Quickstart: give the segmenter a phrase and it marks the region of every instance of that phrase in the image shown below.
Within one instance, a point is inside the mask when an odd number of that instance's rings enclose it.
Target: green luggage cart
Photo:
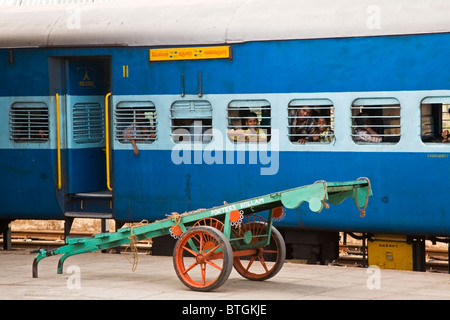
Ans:
[[[312,184],[219,206],[208,209],[202,209],[182,214],[173,213],[165,219],[148,223],[142,223],[138,226],[124,227],[112,233],[101,233],[89,238],[66,238],[66,245],[55,249],[41,249],[34,251],[38,253],[33,262],[32,273],[34,278],[38,278],[38,262],[45,258],[56,255],[62,255],[58,262],[57,273],[62,275],[64,261],[71,256],[83,253],[105,250],[168,234],[172,235],[176,240],[173,255],[173,264],[177,275],[183,284],[195,291],[208,291],[216,289],[225,283],[233,268],[242,276],[250,280],[266,280],[277,274],[284,264],[286,252],[284,240],[280,233],[273,225],[273,221],[282,218],[286,209],[294,209],[304,202],[308,202],[310,211],[319,212],[324,208],[328,208],[329,204],[336,205],[348,198],[353,198],[357,208],[363,217],[372,192],[369,179],[360,178],[354,181],[338,182],[318,181]]]

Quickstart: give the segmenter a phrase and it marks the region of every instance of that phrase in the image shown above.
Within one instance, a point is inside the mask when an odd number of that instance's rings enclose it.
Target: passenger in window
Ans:
[[[150,120],[145,116],[144,112],[137,112],[135,121],[128,126],[128,127],[124,129],[123,134],[125,141],[131,142],[133,147],[133,151],[134,155],[139,156],[139,150],[137,146],[138,142],[148,141],[156,137],[154,129],[151,125]]]
[[[313,138],[314,141],[325,142],[332,142],[334,137],[334,133],[331,129],[330,125],[330,121],[328,117],[321,117],[317,119],[318,135]]]
[[[30,128],[31,138],[36,141],[42,141],[47,140],[49,136],[48,137],[49,128],[47,124],[44,125],[43,122],[48,123],[48,112],[38,111],[33,112],[34,119],[30,119]]]
[[[44,140],[48,139],[48,128],[39,128],[35,130],[38,132],[36,133],[34,138],[38,139],[39,140]]]
[[[250,113],[251,113],[250,109],[247,107],[240,107],[238,113],[240,118],[242,119],[246,119],[248,118]]]
[[[449,143],[450,141],[450,131],[448,130],[444,130],[441,135],[443,139],[442,142],[443,143]]]
[[[354,141],[364,142],[377,143],[382,142],[382,137],[381,137],[370,127],[369,123],[369,119],[367,114],[363,112],[358,115],[355,119],[355,120],[357,127],[355,128],[355,132]]]
[[[441,134],[442,138],[443,138],[442,143],[450,143],[450,131],[448,130],[443,130]],[[450,116],[450,107],[447,111]],[[443,116],[444,117],[445,117],[444,113]],[[443,121],[445,121],[444,118]]]
[[[227,131],[227,135],[231,140],[241,142],[267,142],[267,136],[263,129],[259,128],[259,121],[257,115],[253,112],[249,112],[245,121],[245,125],[248,129],[231,129]]]
[[[296,116],[293,121],[292,126],[292,130],[291,134],[292,136],[292,140],[302,144],[313,141],[314,137],[318,138],[317,133],[318,133],[317,129],[317,125],[315,120],[312,116],[312,110],[307,106],[301,106],[297,111]]]

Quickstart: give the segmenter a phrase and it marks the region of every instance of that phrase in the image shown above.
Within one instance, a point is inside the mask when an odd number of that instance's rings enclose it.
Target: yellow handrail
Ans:
[[[62,185],[61,180],[61,150],[60,129],[60,107],[59,94],[56,94],[56,112],[57,132],[57,158],[58,178],[58,190],[60,190]]]
[[[110,183],[110,157],[109,136],[109,97],[110,97],[112,93],[108,93],[105,97],[105,129],[106,149],[106,166],[107,186],[108,190],[112,191],[112,189]]]

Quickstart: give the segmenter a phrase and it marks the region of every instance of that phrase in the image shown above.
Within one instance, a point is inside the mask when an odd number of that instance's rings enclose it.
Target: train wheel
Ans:
[[[284,239],[278,230],[274,227],[271,228],[271,241],[266,247],[258,247],[255,254],[247,256],[235,256],[233,263],[234,267],[239,274],[245,278],[252,280],[260,281],[268,279],[276,275],[280,270],[285,262],[286,250]],[[251,232],[252,238],[251,243],[256,243],[263,240],[267,237],[267,224],[259,221],[244,224],[240,232],[242,236]]]
[[[228,278],[232,270],[233,262],[233,254],[231,246],[224,234],[215,228],[210,226],[196,226],[186,231],[176,243],[173,256],[174,266],[178,278],[189,288],[196,291],[211,291],[221,286]]]

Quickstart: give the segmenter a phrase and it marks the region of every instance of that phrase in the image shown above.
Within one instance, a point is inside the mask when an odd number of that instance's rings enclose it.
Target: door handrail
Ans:
[[[62,183],[61,180],[61,149],[60,128],[60,104],[59,95],[57,92],[55,96],[56,98],[56,110],[57,140],[57,161],[58,181],[58,190],[61,190]]]
[[[109,135],[109,98],[112,94],[113,93],[108,93],[105,97],[105,129],[106,149],[106,166],[107,186],[108,190],[112,191],[112,188],[110,184],[110,156]]]

